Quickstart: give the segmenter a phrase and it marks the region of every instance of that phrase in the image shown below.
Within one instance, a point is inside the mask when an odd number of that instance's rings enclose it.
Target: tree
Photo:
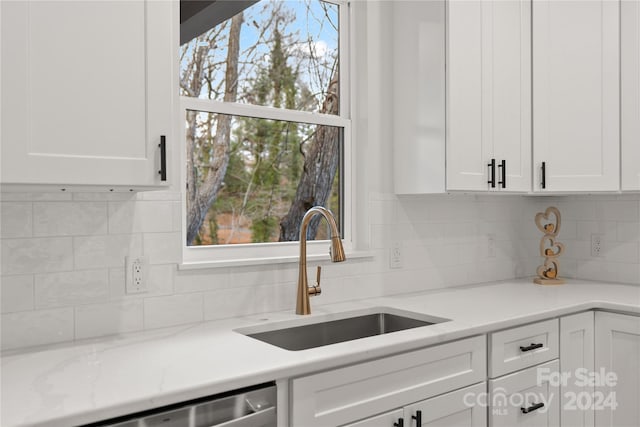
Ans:
[[[327,204],[339,161],[340,129],[309,124],[193,111],[187,111],[187,244],[227,243],[252,241],[257,242],[297,239],[297,227],[308,204]],[[300,26],[296,24],[296,6],[288,7],[286,2],[275,0],[266,2],[218,25],[182,47],[181,82],[182,93],[190,97],[207,98],[232,104],[237,102],[278,108],[338,114],[338,79],[336,50],[327,56],[326,42],[309,34],[304,40],[300,40]],[[317,22],[326,22],[328,8],[338,9],[317,0],[311,0],[315,6],[306,3],[308,16],[313,8],[317,15],[306,19],[314,29]],[[325,48],[317,56],[315,40],[320,40]],[[336,32],[335,19],[331,18],[328,23]],[[311,223],[311,232],[314,236],[316,227]]]
[[[298,241],[301,221],[306,211],[310,208],[317,205],[326,206],[330,196],[334,179],[338,168],[340,152],[340,131],[337,127],[325,126],[318,126],[317,130],[310,141],[308,147],[301,146],[301,151],[304,157],[304,168],[297,189],[295,197],[287,214],[280,223],[281,230],[280,241]],[[339,74],[336,70],[329,85],[321,112],[328,114],[337,114],[339,106]],[[308,229],[308,235],[311,240],[316,237],[319,219],[310,223]]]
[[[195,138],[198,133],[196,127],[197,121],[195,112],[189,112],[187,118],[189,128],[187,134],[187,245],[192,243],[199,231],[210,207],[214,202],[224,179],[229,161],[229,156],[231,133],[231,116],[222,115],[218,117],[215,129],[215,135],[211,134],[213,126],[208,127],[207,143],[211,144],[208,168],[206,175],[202,177],[197,176],[199,168],[195,168],[196,143]],[[238,89],[238,63],[240,44],[240,33],[244,14],[240,13],[232,17],[228,41],[226,64],[224,102],[236,102]],[[202,79],[203,68],[206,53],[204,47],[196,50],[194,54],[194,70],[190,84],[189,90],[197,96],[201,92],[203,82],[213,80]],[[211,47],[212,38],[208,42]]]

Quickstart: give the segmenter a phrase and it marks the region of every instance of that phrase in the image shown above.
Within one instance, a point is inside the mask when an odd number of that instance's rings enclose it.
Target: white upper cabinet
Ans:
[[[393,118],[394,187],[397,194],[441,193],[445,191],[445,1],[392,1],[393,13],[393,50],[391,58],[393,63]]]
[[[606,0],[561,1],[537,0],[533,2],[533,105],[534,191],[614,191],[620,189],[620,123],[619,26],[620,15],[619,2]]]
[[[2,171],[1,180],[3,184],[38,184],[116,186],[157,186],[163,184],[159,171],[161,167],[160,143],[162,135],[166,137],[167,146],[171,142],[173,117],[172,112],[174,56],[173,30],[174,2],[137,0],[133,1],[20,1],[2,2],[1,16],[2,60]]]
[[[621,161],[622,190],[640,190],[640,3],[636,0],[623,0],[620,5],[621,9],[620,20],[621,48],[621,134],[622,146]]]
[[[495,190],[527,192],[531,187],[531,3],[527,0],[509,1],[448,1],[447,6],[447,138],[446,150],[448,190]]]

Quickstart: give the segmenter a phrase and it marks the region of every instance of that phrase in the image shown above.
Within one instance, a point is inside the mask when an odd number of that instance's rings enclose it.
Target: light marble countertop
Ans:
[[[92,422],[264,382],[293,377],[329,368],[393,354],[543,319],[595,308],[640,314],[640,286],[611,284],[573,280],[562,286],[539,286],[526,279],[461,287],[312,307],[315,314],[302,318],[290,312],[271,313],[118,336],[3,354],[1,362],[1,426],[6,427],[24,425],[66,426]],[[387,307],[451,319],[440,324],[301,351],[287,351],[237,333],[234,329],[273,323],[294,324],[339,316],[341,312],[372,308]]]

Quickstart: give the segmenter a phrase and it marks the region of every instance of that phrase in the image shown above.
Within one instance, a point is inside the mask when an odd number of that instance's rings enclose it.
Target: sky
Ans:
[[[328,60],[336,55],[338,47],[338,33],[336,29],[338,22],[338,6],[318,0],[279,0],[283,8],[293,18],[284,29],[284,35],[292,35],[303,43],[289,46],[291,64],[300,58],[308,58],[311,51],[321,60]],[[244,22],[241,32],[241,62],[249,62],[241,79],[241,88],[247,78],[251,77],[255,68],[253,64],[259,61],[268,62],[269,58],[269,47],[263,44],[254,53],[249,49],[255,45],[262,28],[269,19],[273,5],[278,0],[263,0],[244,10]],[[303,65],[299,78],[315,93],[320,93],[326,89],[331,72],[326,69],[320,77]],[[215,58],[214,62],[223,63],[226,56],[226,47],[223,41],[217,48],[210,52]],[[220,67],[220,80],[224,75],[224,67]],[[251,55],[254,62],[248,60],[247,55]],[[328,13],[323,9],[323,4],[327,7]],[[200,96],[207,98],[208,92]],[[325,18],[325,13],[329,15],[329,20]],[[270,37],[270,32],[266,32],[266,37]]]

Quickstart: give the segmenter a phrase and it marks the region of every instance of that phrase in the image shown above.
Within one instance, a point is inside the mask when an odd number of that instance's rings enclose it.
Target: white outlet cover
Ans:
[[[148,267],[149,269],[147,258],[143,256],[134,257],[126,256],[125,259],[125,290],[126,294],[134,294],[143,293],[148,291],[147,275]],[[141,271],[137,275],[134,271],[134,268],[137,264],[141,267]]]

